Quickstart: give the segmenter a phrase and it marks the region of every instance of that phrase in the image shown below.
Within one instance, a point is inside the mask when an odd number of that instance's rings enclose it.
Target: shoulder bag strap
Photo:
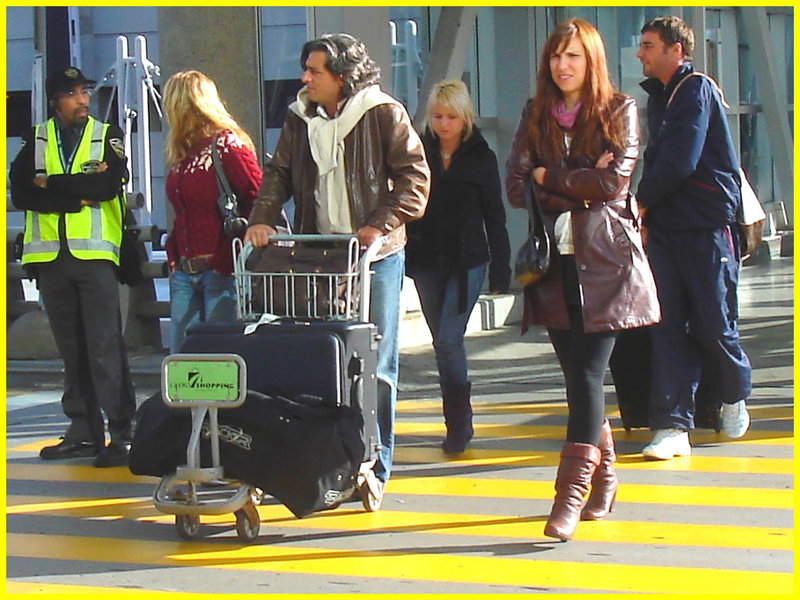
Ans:
[[[533,186],[531,178],[527,178],[523,189],[529,217],[529,225],[530,229],[536,228],[537,224],[543,228],[544,228],[544,217],[538,202],[535,200],[533,192]]]
[[[221,158],[217,146],[218,134],[215,134],[212,139],[211,146],[212,156],[212,160],[215,168],[217,181],[219,189],[221,195],[231,196],[235,195],[231,187],[223,170]]]
[[[725,100],[724,94],[721,88],[713,78],[702,72],[694,71],[686,76],[677,83],[670,96],[667,102],[666,107],[671,103],[676,93],[683,83],[691,77],[694,76],[700,76],[706,78],[712,85],[719,95],[722,103],[725,108],[730,108],[729,104]]]

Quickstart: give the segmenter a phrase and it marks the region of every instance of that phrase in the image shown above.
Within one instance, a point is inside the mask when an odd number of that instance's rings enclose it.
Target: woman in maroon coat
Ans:
[[[629,193],[630,179],[638,153],[638,125],[635,101],[615,91],[610,82],[603,43],[595,27],[580,19],[571,19],[556,27],[545,44],[538,74],[536,95],[527,105],[519,123],[507,165],[507,192],[511,206],[524,207],[523,185],[532,177],[535,198],[545,215],[545,224],[556,243],[551,269],[546,277],[525,289],[523,330],[531,323],[546,326],[565,378],[569,413],[566,440],[562,450],[556,481],[556,497],[544,534],[565,541],[572,538],[579,519],[601,519],[612,509],[618,484],[613,465],[615,457],[610,425],[604,418],[603,380],[618,331],[656,323],[660,317],[654,281],[644,252],[634,213],[635,202]],[[584,497],[591,484],[591,495],[581,514]]]
[[[167,82],[164,89],[164,105],[169,128],[166,146],[166,154],[169,171],[166,182],[166,192],[175,214],[173,226],[166,243],[170,274],[171,318],[172,328],[170,349],[173,353],[178,350],[188,327],[195,322],[231,320],[235,319],[236,302],[234,289],[231,238],[224,234],[222,217],[217,206],[219,191],[212,156],[212,142],[215,138],[225,175],[238,198],[240,215],[248,215],[260,184],[262,175],[252,140],[227,111],[212,80],[198,71],[185,71],[174,74]]]

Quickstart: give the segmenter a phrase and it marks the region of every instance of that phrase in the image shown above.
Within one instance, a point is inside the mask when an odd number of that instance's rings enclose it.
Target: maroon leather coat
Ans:
[[[627,329],[654,324],[661,319],[655,284],[638,230],[635,199],[629,194],[630,180],[638,153],[638,119],[636,103],[633,99],[620,95],[614,117],[624,120],[625,147],[622,152],[616,151],[613,162],[605,169],[593,169],[595,161],[583,156],[570,156],[553,165],[533,156],[527,140],[527,125],[532,108],[531,101],[527,104],[519,121],[506,167],[506,187],[511,207],[525,208],[523,185],[536,166],[546,166],[544,186],[534,185],[534,194],[544,213],[547,228],[553,235],[555,219],[564,211],[571,210],[575,255],[582,301],[584,329],[587,333]],[[569,329],[570,324],[563,292],[557,249],[553,248],[552,267],[544,279],[524,289],[523,334],[531,323],[557,329]]]

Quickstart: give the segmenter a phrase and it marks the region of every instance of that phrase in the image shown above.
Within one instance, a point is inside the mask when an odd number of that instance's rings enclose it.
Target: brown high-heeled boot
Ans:
[[[580,513],[584,498],[588,492],[593,475],[600,461],[600,450],[595,446],[589,444],[566,442],[562,450],[555,483],[556,495],[552,509],[544,530],[544,535],[566,541],[572,539],[580,518]]]
[[[616,458],[612,433],[609,421],[604,420],[598,447],[601,453],[601,459],[592,479],[591,492],[581,515],[581,520],[599,520],[605,518],[611,511],[614,505],[618,487],[618,479],[615,472],[614,465]]]

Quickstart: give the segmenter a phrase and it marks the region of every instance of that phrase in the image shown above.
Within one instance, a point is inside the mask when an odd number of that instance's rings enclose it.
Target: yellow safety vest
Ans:
[[[49,262],[55,260],[61,247],[59,236],[59,221],[65,218],[66,244],[69,251],[75,258],[82,260],[105,259],[119,265],[119,252],[122,235],[122,224],[125,196],[121,191],[117,201],[110,200],[83,207],[76,213],[44,213],[26,210],[22,264]],[[69,174],[90,173],[102,162],[107,134],[109,125],[89,117],[81,138],[77,143],[69,170]],[[66,174],[59,147],[55,121],[51,118],[45,124],[36,125],[34,159],[36,176],[45,176]]]

